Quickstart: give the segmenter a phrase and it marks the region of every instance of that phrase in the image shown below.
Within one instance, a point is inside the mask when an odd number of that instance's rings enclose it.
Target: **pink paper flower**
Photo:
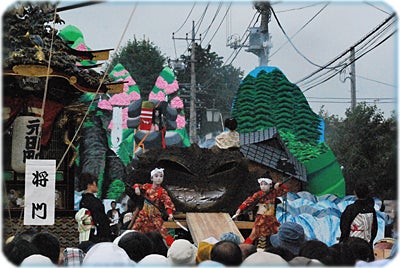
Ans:
[[[98,108],[105,110],[112,110],[112,106],[110,102],[107,100],[101,100],[98,104]]]
[[[131,103],[130,102],[128,95],[125,93],[121,93],[117,94],[114,94],[109,100],[109,102],[112,104],[110,105],[127,106]]]
[[[176,121],[177,125],[177,129],[181,129],[185,127],[186,121],[185,122],[185,117],[181,115],[178,115]]]
[[[138,100],[141,98],[139,93],[135,91],[131,92],[128,96],[130,102]]]
[[[173,83],[169,84],[168,83],[165,89],[165,92],[169,95],[175,92],[179,89],[179,86],[177,80],[174,80]]]
[[[171,101],[170,104],[172,108],[180,109],[183,108],[184,105],[183,102],[179,96],[174,97]]]
[[[149,100],[154,100],[165,101],[166,99],[166,95],[161,91],[160,91],[156,94],[153,92],[152,91],[149,95]]]
[[[118,72],[114,72],[113,75],[115,77],[125,76],[128,72],[126,69]]]

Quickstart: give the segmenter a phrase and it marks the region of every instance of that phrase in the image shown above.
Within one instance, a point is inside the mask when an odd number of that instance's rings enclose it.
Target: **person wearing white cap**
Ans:
[[[164,219],[161,217],[164,212],[168,217],[168,221],[173,221],[173,214],[176,209],[168,193],[161,185],[164,179],[164,168],[154,168],[150,174],[152,183],[140,184],[134,184],[133,187],[136,195],[141,195],[144,199],[143,207],[140,211],[138,216],[132,228],[137,231],[145,233],[156,231],[160,232],[169,247],[173,243],[174,239],[168,232],[168,231],[163,225]]]
[[[258,206],[257,214],[254,225],[252,229],[251,233],[244,243],[253,244],[255,239],[263,237],[265,241],[265,239],[271,235],[277,233],[280,224],[276,218],[275,213],[275,208],[276,198],[285,194],[288,192],[288,187],[280,182],[275,183],[274,187],[272,187],[273,181],[269,178],[259,178],[258,182],[260,186],[260,190],[256,192],[251,196],[249,197],[240,205],[235,214],[232,218],[236,218],[244,210],[254,206]]]

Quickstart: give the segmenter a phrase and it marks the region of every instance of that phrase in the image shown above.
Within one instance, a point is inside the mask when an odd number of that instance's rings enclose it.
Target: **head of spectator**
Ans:
[[[220,263],[227,266],[237,266],[241,264],[242,262],[242,253],[240,248],[239,245],[231,241],[220,241],[214,245],[211,251],[210,255],[210,259],[212,260]]]
[[[105,266],[125,266],[135,264],[124,250],[117,245],[111,242],[100,242],[93,245],[90,249],[86,254],[83,260],[82,266],[89,266],[93,267],[98,266],[102,267]]]
[[[314,266],[323,267],[324,265],[319,261],[315,259],[311,259],[306,257],[301,256],[297,256],[292,259],[292,260],[288,262],[290,265],[291,266],[303,266],[301,267],[310,266]]]
[[[239,245],[240,243],[240,237],[236,234],[232,232],[226,232],[222,234],[220,238],[220,241],[231,241]]]
[[[8,261],[17,266],[21,264],[24,259],[31,255],[39,253],[38,249],[32,244],[28,241],[27,240],[16,237],[11,241],[3,246],[3,252]]]
[[[196,264],[196,260],[197,248],[189,241],[185,239],[178,239],[173,242],[168,250],[167,255],[168,263],[171,265],[176,265],[193,266]]]
[[[37,248],[39,253],[49,258],[54,264],[58,264],[60,255],[60,243],[58,238],[54,235],[50,233],[44,232],[42,233],[38,233],[32,236],[31,243]]]
[[[242,260],[246,259],[248,256],[256,252],[257,252],[257,246],[253,244],[241,243],[239,246],[241,250],[242,254]]]
[[[279,255],[280,256],[286,261],[288,262],[294,258],[295,256],[290,250],[282,247],[270,247],[265,250],[267,252],[268,252]]]
[[[95,245],[96,244],[92,241],[88,241],[90,240],[86,241],[83,241],[79,243],[78,248],[82,250],[85,254],[89,251],[91,247]]]
[[[228,118],[224,120],[224,126],[230,130],[231,131],[232,131],[236,130],[237,126],[237,120],[234,118]]]
[[[153,232],[149,232],[145,233],[150,239],[153,243],[153,254],[158,254],[166,257],[168,249],[165,239],[164,239],[159,231],[151,231]]]
[[[167,257],[159,254],[151,254],[146,256],[136,265],[141,266],[139,265],[152,266],[168,266],[168,264]]]
[[[120,235],[116,237],[113,241],[114,244],[118,245],[119,242],[121,238],[129,233],[134,232],[138,232],[134,230],[126,230],[124,231],[120,234]]]
[[[299,256],[302,256],[311,259],[315,259],[321,262],[322,264],[329,265],[333,264],[331,253],[328,246],[323,242],[318,240],[310,240],[304,242],[299,251]]]
[[[118,246],[125,250],[129,257],[136,263],[143,259],[146,256],[153,253],[153,242],[143,233],[135,231],[131,232],[129,232],[123,235],[120,239],[118,243]]]
[[[367,241],[361,238],[357,237],[348,237],[342,242],[341,249],[342,264],[345,265],[354,266],[357,261],[361,261],[370,262],[374,261],[375,259],[373,248]]]
[[[52,266],[56,267],[56,266],[50,259],[50,258],[45,256],[41,254],[34,254],[27,257],[22,261],[20,266],[23,267],[52,267]]]
[[[288,266],[288,263],[280,256],[279,255],[268,252],[257,252],[252,254],[245,259],[244,260],[242,264],[242,266],[252,266],[256,265],[258,266],[262,265],[279,266]]]
[[[294,222],[284,222],[280,227],[277,233],[270,236],[270,242],[273,247],[280,247],[289,249],[296,257],[302,244],[306,241],[303,227],[299,224]]]
[[[72,247],[68,247],[63,250],[63,257],[62,266],[81,266],[84,258],[85,256],[85,254],[81,249]]]
[[[210,260],[206,260],[202,262],[197,265],[197,267],[225,267],[224,265],[218,262]]]
[[[196,256],[196,263],[198,264],[204,261],[209,260],[210,260],[210,255],[212,248],[214,244],[203,241],[200,241],[198,245],[198,248]]]

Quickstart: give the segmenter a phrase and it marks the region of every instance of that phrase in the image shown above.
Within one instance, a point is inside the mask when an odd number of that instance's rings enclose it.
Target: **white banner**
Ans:
[[[55,200],[56,168],[56,160],[46,160],[26,159],[25,180],[25,196],[24,219],[24,225],[54,225],[55,209]]]

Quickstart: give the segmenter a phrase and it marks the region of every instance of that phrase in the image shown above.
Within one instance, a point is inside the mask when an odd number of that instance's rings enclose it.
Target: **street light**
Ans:
[[[224,131],[224,127],[223,122],[222,115],[220,111],[220,110],[212,108],[210,109],[206,109],[206,112],[207,122],[219,122],[221,119],[222,131]]]

